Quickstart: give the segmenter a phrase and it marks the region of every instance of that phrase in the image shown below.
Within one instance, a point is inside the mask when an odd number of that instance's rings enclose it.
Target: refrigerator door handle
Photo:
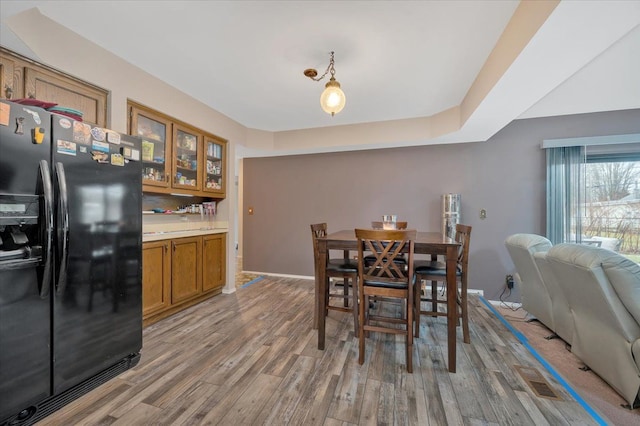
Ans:
[[[43,250],[42,257],[43,271],[42,282],[40,290],[40,298],[46,298],[49,294],[50,290],[51,278],[52,249],[53,231],[53,222],[54,220],[52,204],[53,196],[53,189],[50,175],[48,162],[42,159],[39,164],[39,170],[42,183],[44,212],[44,216],[42,219],[44,223]]]
[[[68,196],[64,167],[61,162],[57,162],[55,168],[59,193],[59,209],[58,214],[60,218],[58,225],[58,233],[60,248],[60,258],[59,271],[56,289],[56,293],[61,296],[64,292],[66,287],[67,281],[68,253],[69,225]]]

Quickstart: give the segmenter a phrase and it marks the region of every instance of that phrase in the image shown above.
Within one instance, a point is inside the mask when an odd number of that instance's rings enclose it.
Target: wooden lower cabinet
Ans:
[[[169,248],[170,241],[167,240],[163,241],[144,243],[142,252],[143,274],[143,317],[148,317],[157,312],[167,309],[171,304],[170,296],[171,294],[171,266]]]
[[[220,293],[225,284],[226,272],[226,233],[191,237],[170,239],[143,244],[143,324],[146,326]]]
[[[216,234],[203,236],[203,254],[202,258],[203,262],[203,292],[215,290],[221,290],[225,283],[226,273],[226,243],[226,234]]]
[[[193,237],[191,238],[182,238],[172,240],[172,255],[171,264],[172,268],[171,295],[171,301],[173,305],[195,297],[199,295],[202,291],[202,272],[201,268],[202,244],[202,237]]]

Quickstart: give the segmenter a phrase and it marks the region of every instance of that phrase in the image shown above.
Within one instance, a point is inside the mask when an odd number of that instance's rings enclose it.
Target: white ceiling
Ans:
[[[37,6],[41,13],[233,119],[246,127],[276,132],[280,131],[430,116],[460,104],[518,6],[517,1],[188,1],[28,1],[0,0],[0,44],[31,57],[35,56],[8,27],[7,22],[13,15]],[[520,103],[516,116],[507,119],[635,108],[640,108],[640,11],[640,1],[593,1],[571,2],[571,13],[554,11],[548,21],[548,29],[530,42],[531,51],[545,52],[526,59],[537,66],[512,67],[510,79],[519,82],[537,79],[540,68],[564,66],[567,78],[546,86]],[[345,109],[333,118],[321,110],[318,100],[325,82],[314,82],[303,76],[303,69],[316,68],[321,73],[325,71],[331,50],[335,52],[336,77],[348,97]],[[554,43],[554,37],[571,37],[561,30],[590,20],[592,15],[601,16],[604,25],[593,27],[585,44],[604,39],[603,45],[590,49],[589,54],[566,64],[557,58],[570,57],[560,50],[563,43]],[[607,37],[621,14],[628,15],[633,14],[630,32]],[[602,17],[602,3],[612,10],[611,16]],[[493,104],[505,103],[506,95],[501,95]],[[513,96],[513,90],[505,86],[503,92]],[[491,111],[483,111],[483,115],[491,116]]]

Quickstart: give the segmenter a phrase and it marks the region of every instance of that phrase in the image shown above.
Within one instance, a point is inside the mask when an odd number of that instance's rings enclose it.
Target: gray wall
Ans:
[[[421,230],[440,230],[440,213],[441,193],[461,193],[463,222],[473,227],[470,250],[470,288],[483,290],[488,299],[497,300],[504,289],[505,274],[515,272],[503,241],[510,234],[520,232],[545,234],[545,153],[540,147],[543,139],[631,133],[640,133],[640,109],[633,110],[522,120],[514,121],[486,142],[293,156],[245,159],[243,166],[243,270],[258,272],[313,276],[313,266],[310,223],[328,222],[329,230],[367,227],[371,220],[380,220],[381,214],[397,214],[400,220],[408,220],[410,228]],[[516,288],[506,300],[520,301],[519,292]],[[487,209],[487,218],[481,221],[479,214],[481,209]],[[254,209],[254,215],[247,214],[249,207]]]

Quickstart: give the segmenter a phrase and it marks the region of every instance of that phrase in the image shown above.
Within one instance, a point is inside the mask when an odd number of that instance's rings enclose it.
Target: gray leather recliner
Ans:
[[[539,253],[544,254],[552,247],[552,243],[546,238],[535,234],[530,234],[520,233],[509,236],[505,241],[505,245],[516,268],[516,273],[515,280],[520,284],[522,299],[522,307],[550,329],[555,330],[550,292],[547,287],[547,285],[543,279],[534,259],[534,255]]]
[[[557,284],[561,287],[566,297],[573,321],[574,328],[571,352],[575,354],[588,366],[622,395],[631,406],[639,406],[640,376],[640,265],[621,255],[612,251],[596,247],[577,244],[559,244],[548,250],[546,258]]]

